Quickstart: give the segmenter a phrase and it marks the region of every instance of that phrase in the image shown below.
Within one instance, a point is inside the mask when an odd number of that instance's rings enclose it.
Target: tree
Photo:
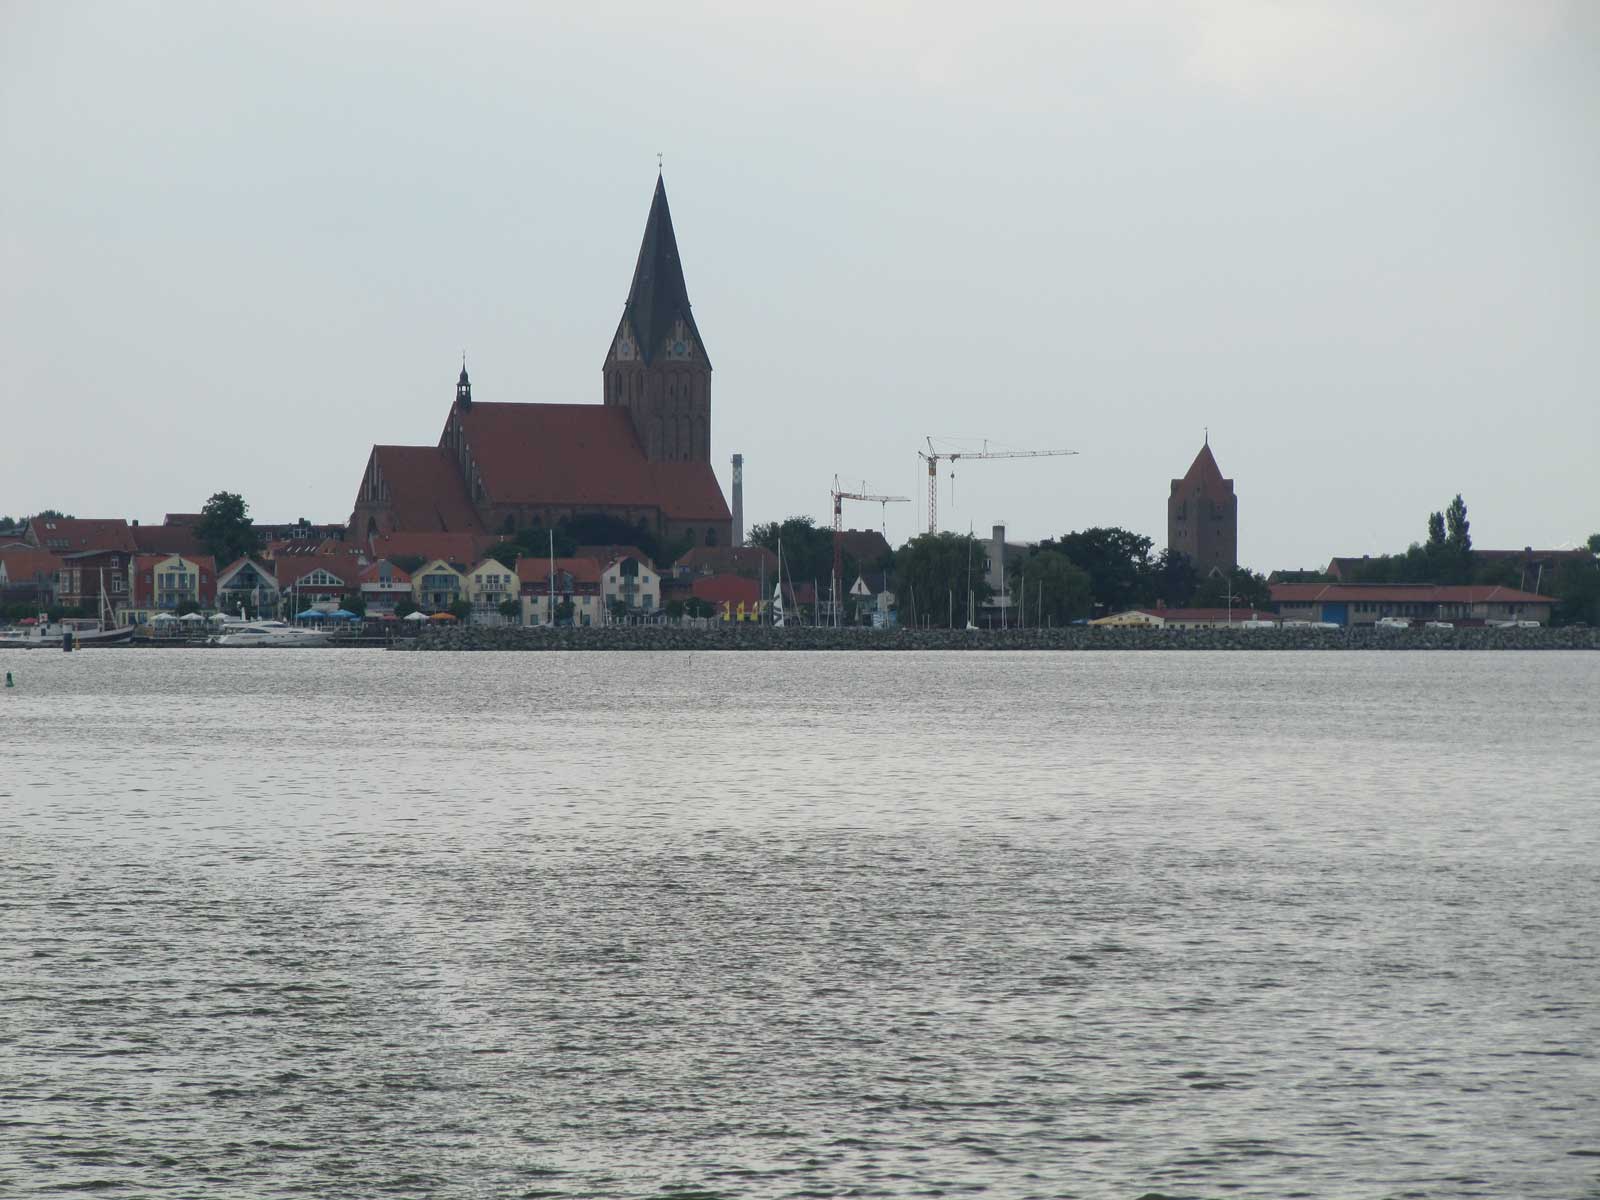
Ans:
[[[365,598],[360,592],[346,594],[341,601],[341,606],[347,611],[353,613],[359,617],[366,616],[367,606]]]
[[[755,525],[748,534],[748,543],[777,553],[781,539],[784,572],[789,580],[815,580],[826,592],[826,581],[831,578],[833,559],[833,537],[831,528],[818,528],[810,516],[792,516],[782,522],[769,522]],[[858,566],[853,557],[846,555],[843,562],[841,588],[847,588],[854,578]]]
[[[203,508],[199,522],[195,525],[195,534],[207,552],[213,556],[219,567],[259,550],[259,536],[248,513],[248,506],[241,496],[235,493],[219,492],[212,495]]]
[[[1142,584],[1150,569],[1151,538],[1116,527],[1098,527],[1064,535],[1059,539],[1047,539],[1039,544],[1038,552],[1057,550],[1090,575],[1093,601],[1096,608],[1110,614],[1128,609],[1141,599]]]
[[[1587,545],[1590,552],[1600,558],[1600,532],[1590,535],[1587,541]]]
[[[668,601],[664,607],[667,616],[674,621],[682,619],[686,612],[684,600],[674,598]]]
[[[1163,549],[1151,563],[1145,577],[1146,581],[1141,590],[1141,599],[1171,607],[1184,607],[1189,605],[1200,582],[1199,574],[1190,558],[1184,553]]]
[[[575,605],[570,597],[561,600],[555,607],[553,611],[553,620],[556,625],[570,625],[574,622],[575,610]]]
[[[902,611],[909,614],[914,604],[920,620],[927,617],[932,624],[951,624],[961,628],[967,623],[969,591],[976,606],[986,603],[993,593],[982,572],[982,548],[973,537],[951,533],[933,533],[914,537],[894,553],[894,563],[898,598]]]
[[[699,619],[707,619],[716,616],[716,608],[714,604],[699,597],[691,596],[684,603],[684,610],[687,616]]]
[[[1008,580],[1013,602],[1020,610],[1023,622],[1032,625],[1064,625],[1089,615],[1092,601],[1092,583],[1088,573],[1075,565],[1063,554],[1055,551],[1045,551],[1021,560]]]
[[[1550,590],[1556,601],[1552,614],[1552,624],[1568,624],[1581,623],[1600,627],[1600,559],[1586,562],[1564,562],[1556,571],[1554,583]]]
[[[500,542],[488,550],[486,557],[494,559],[509,570],[514,571],[519,557],[531,556],[526,548],[514,541]]]
[[[1446,544],[1458,553],[1471,552],[1471,542],[1467,512],[1462,496],[1458,493],[1448,507],[1444,515],[1447,531]]]
[[[176,610],[176,615],[180,617],[200,610],[200,605],[195,601],[186,599],[178,603]]]
[[[471,602],[463,598],[458,598],[451,603],[448,610],[459,622],[466,622],[472,614],[472,607]]]
[[[1215,608],[1228,607],[1266,609],[1271,603],[1271,591],[1265,577],[1242,567],[1236,567],[1228,575],[1214,571],[1201,581],[1192,601],[1194,607]]]
[[[422,556],[401,554],[388,557],[392,565],[409,574],[413,573],[424,565],[425,560]]]
[[[1429,515],[1427,526],[1427,540],[1425,548],[1428,552],[1435,554],[1440,553],[1444,550],[1446,542],[1446,526],[1444,514],[1436,511]]]
[[[509,620],[520,622],[522,614],[522,605],[520,599],[513,598],[502,602],[498,606],[498,610],[502,616]]]
[[[400,618],[404,618],[413,612],[417,611],[417,605],[411,597],[407,595],[397,598],[394,609],[395,615]]]

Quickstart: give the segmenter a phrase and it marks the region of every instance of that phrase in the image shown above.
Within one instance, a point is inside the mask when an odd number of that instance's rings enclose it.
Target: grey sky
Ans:
[[[1460,490],[1479,546],[1568,544],[1599,528],[1600,8],[1550,2],[990,5],[919,3],[500,5],[5,2],[0,13],[0,513],[54,506],[85,516],[159,517],[238,489],[261,520],[347,518],[370,444],[436,442],[465,347],[478,400],[599,402],[601,363],[626,293],[660,150],[697,321],[714,364],[713,455],[726,488],[728,454],[744,452],[751,519],[809,513],[825,522],[832,476],[920,499],[888,510],[891,541],[911,534],[924,490],[916,451],[926,434],[1080,450],[1079,458],[970,465],[941,483],[940,520],[949,529],[1006,519],[1023,538],[1116,523],[1164,540],[1166,488],[1197,452],[1203,426],[1240,495],[1240,559],[1262,570],[1403,547]],[[878,506],[858,506],[848,523],[876,525]]]

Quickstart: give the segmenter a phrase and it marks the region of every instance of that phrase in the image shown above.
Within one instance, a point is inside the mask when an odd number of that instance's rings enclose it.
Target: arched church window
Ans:
[[[718,545],[718,537],[716,527],[712,526],[706,530],[705,539],[705,545],[708,547],[714,547]]]

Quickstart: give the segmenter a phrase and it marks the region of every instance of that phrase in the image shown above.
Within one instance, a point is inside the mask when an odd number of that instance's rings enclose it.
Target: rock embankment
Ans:
[[[1600,650],[1600,630],[1585,628],[1476,628],[1393,631],[1298,628],[1189,630],[1085,628],[991,631],[837,629],[805,627],[776,628],[731,624],[707,628],[664,626],[620,626],[549,629],[539,628],[462,626],[424,629],[416,638],[397,643],[390,649],[410,651],[685,651],[790,650],[811,651],[1060,650]]]

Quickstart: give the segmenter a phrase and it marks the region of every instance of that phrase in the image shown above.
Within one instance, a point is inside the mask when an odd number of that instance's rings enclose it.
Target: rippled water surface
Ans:
[[[0,699],[0,1194],[135,1196],[1105,1196],[1551,1197],[1600,1196],[1600,654],[1458,654],[401,655],[359,651],[100,651],[6,655],[19,685]]]

